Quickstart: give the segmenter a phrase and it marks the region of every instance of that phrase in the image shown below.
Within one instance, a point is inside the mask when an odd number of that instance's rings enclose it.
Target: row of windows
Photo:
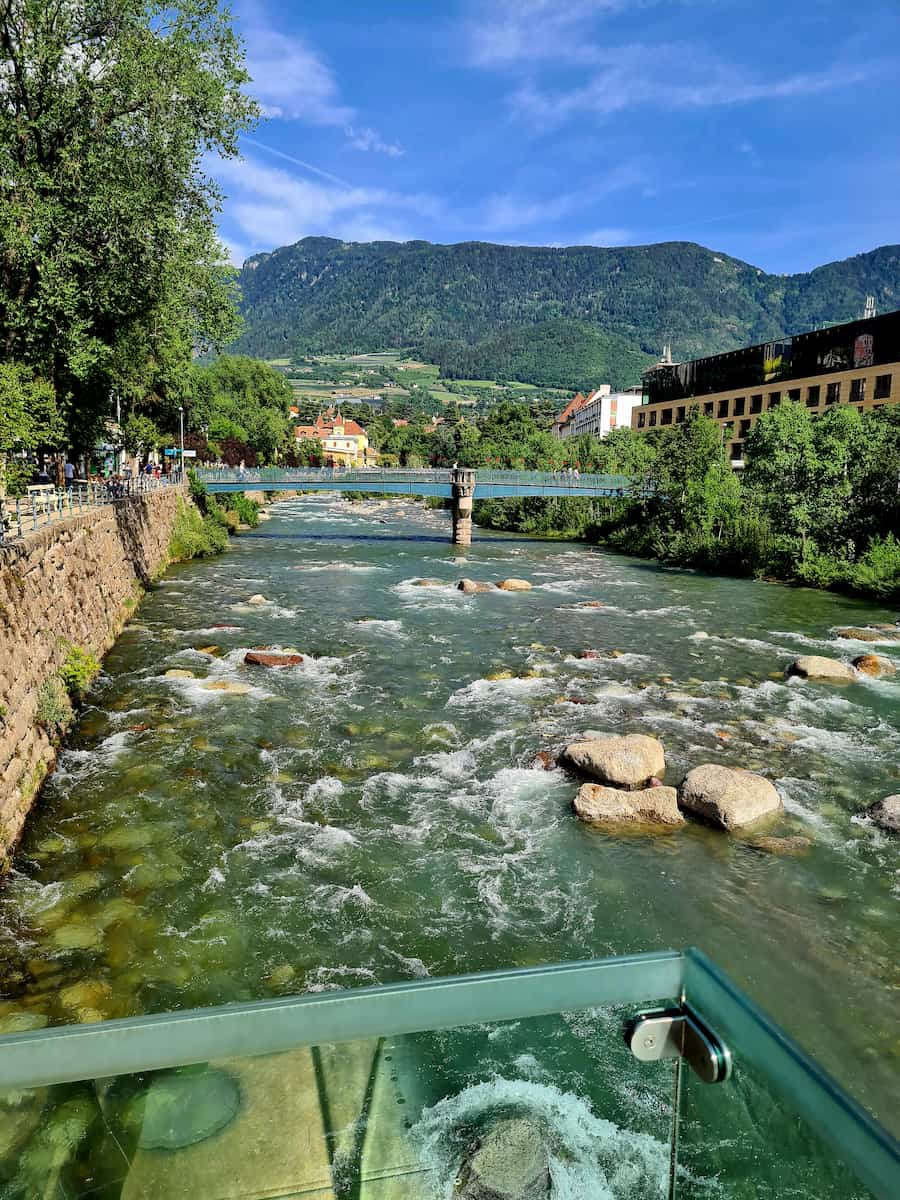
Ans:
[[[802,398],[802,389],[796,388],[783,393],[779,391],[752,394],[749,398],[749,410],[747,406],[747,396],[703,402],[704,416],[726,419],[730,417],[742,417],[748,410],[751,415],[764,412],[764,407],[770,410],[778,406],[784,396],[788,401],[799,403]],[[661,426],[682,423],[686,418],[688,405],[681,405],[674,408],[646,412],[638,411],[637,428],[653,427],[657,425],[657,415]],[[891,398],[892,374],[876,376],[872,396],[875,400]],[[866,392],[867,378],[861,377],[851,381],[849,397],[850,403],[863,403],[867,397]],[[827,406],[841,401],[841,383],[837,381],[826,384],[825,401]],[[818,407],[821,402],[821,385],[808,385],[805,401],[807,407]],[[749,428],[749,422],[743,421],[741,425]]]

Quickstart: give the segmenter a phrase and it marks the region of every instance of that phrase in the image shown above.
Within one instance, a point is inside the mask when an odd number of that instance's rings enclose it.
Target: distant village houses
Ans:
[[[632,411],[641,404],[642,388],[637,386],[613,393],[610,385],[604,384],[586,396],[580,391],[555,419],[552,431],[557,438],[562,439],[589,434],[599,438],[605,437],[611,430],[620,426],[630,426]]]

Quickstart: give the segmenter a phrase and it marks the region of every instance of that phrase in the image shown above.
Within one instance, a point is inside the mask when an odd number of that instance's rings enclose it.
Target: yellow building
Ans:
[[[325,464],[331,466],[362,466],[377,457],[375,451],[370,450],[366,432],[356,421],[344,418],[341,413],[330,410],[318,416],[314,425],[299,425],[295,427],[295,438],[297,442],[304,440],[316,440],[321,442]]]

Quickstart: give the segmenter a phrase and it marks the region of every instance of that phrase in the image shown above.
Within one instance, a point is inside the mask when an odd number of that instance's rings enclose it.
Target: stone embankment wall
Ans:
[[[80,647],[99,657],[111,647],[128,617],[132,614],[145,587],[167,566],[173,525],[180,504],[186,503],[186,489],[173,487],[116,502],[52,523],[0,549],[0,871],[7,865],[8,856],[47,773],[53,768],[57,753],[56,738],[36,720],[40,689],[60,668],[70,644]]]

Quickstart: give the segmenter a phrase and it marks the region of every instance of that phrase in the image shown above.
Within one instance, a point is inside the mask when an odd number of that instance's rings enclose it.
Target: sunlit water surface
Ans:
[[[586,547],[481,535],[463,560],[448,540],[448,518],[406,501],[352,506],[336,498],[308,497],[280,503],[271,519],[218,560],[176,566],[152,592],[107,659],[102,677],[29,823],[2,900],[6,966],[3,1031],[325,989],[698,944],[705,949],[883,1120],[897,1126],[898,846],[859,815],[871,801],[900,789],[900,681],[866,680],[846,688],[784,681],[783,669],[799,652],[851,656],[870,647],[834,640],[833,627],[895,619],[894,611],[824,593],[669,570]],[[671,834],[612,835],[580,824],[570,811],[577,784],[563,772],[533,767],[536,752],[557,749],[586,729],[643,731],[664,740],[670,783],[703,761],[746,766],[775,778],[787,811],[766,833],[810,838],[807,852],[782,856],[695,823]],[[480,579],[527,578],[533,591],[464,596],[453,586],[463,574]],[[243,666],[248,647],[300,650],[304,664],[278,671]],[[206,688],[212,680],[251,685],[241,696]],[[587,648],[619,651],[619,657],[577,658]],[[195,679],[165,678],[180,667]]]

